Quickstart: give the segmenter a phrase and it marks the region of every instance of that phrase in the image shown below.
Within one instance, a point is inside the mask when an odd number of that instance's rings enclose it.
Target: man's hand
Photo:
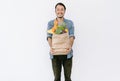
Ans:
[[[71,50],[71,46],[70,48],[67,48],[66,51],[68,54]]]

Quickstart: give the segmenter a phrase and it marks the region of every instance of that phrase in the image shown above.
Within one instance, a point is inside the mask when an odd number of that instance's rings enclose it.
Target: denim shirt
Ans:
[[[72,21],[64,18],[64,23],[65,21],[66,25],[68,28],[69,33],[69,37],[74,37],[75,39],[74,32],[74,25]],[[54,25],[54,20],[56,19],[49,21],[48,24],[47,30],[51,29]],[[72,50],[68,53],[70,54],[67,54],[67,58],[69,59],[70,58],[73,56],[73,49],[70,49]],[[52,38],[52,34],[48,33],[47,34],[47,39],[50,38]],[[52,58],[53,60],[53,55],[49,52],[51,60]]]

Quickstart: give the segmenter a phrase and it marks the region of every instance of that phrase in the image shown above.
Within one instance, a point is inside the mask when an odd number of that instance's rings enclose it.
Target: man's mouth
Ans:
[[[59,17],[57,18],[63,18],[63,16]]]

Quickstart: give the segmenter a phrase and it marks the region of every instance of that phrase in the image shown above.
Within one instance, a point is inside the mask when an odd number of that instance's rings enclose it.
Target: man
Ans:
[[[52,34],[48,33],[47,34],[47,38],[50,48],[50,55],[52,62],[52,66],[54,74],[54,81],[61,81],[61,73],[62,65],[64,70],[65,81],[72,81],[71,78],[72,63],[73,52],[72,48],[75,37],[74,34],[74,26],[72,21],[64,18],[64,16],[66,9],[65,5],[62,3],[57,3],[55,7],[55,12],[57,17],[56,18],[56,19],[49,21],[48,24],[47,30],[50,30],[54,25],[54,21],[56,20],[59,22],[57,23],[65,22],[68,28],[69,34],[70,43],[70,47],[67,49],[65,50],[70,52],[66,55],[51,55],[55,52],[54,51],[52,48]]]

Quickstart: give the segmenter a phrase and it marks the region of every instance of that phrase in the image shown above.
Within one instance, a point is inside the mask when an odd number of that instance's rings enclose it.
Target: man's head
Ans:
[[[63,18],[64,14],[65,14],[66,8],[64,4],[62,3],[57,3],[55,7],[55,12],[58,18]]]

